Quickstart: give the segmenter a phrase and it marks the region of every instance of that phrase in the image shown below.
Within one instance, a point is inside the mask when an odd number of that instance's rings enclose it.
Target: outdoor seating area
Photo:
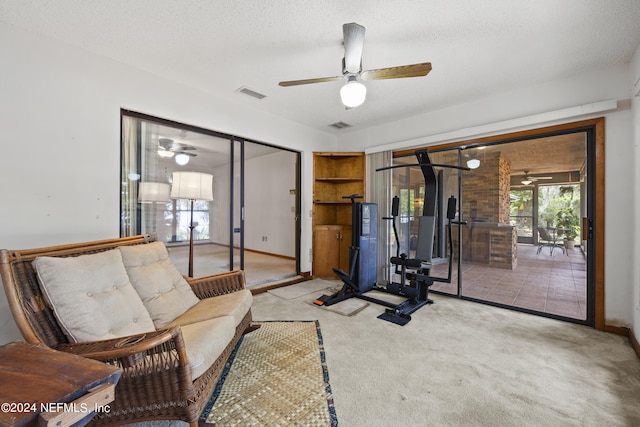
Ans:
[[[544,247],[549,247],[549,253],[552,257],[554,249],[560,249],[564,255],[566,252],[563,243],[558,242],[558,229],[552,228],[537,227],[536,229],[538,233],[538,246],[537,253],[540,253]]]

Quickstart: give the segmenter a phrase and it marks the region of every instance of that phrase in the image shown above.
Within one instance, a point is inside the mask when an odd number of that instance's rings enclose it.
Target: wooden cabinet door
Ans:
[[[313,276],[323,278],[336,279],[337,277],[332,268],[339,268],[348,273],[349,269],[350,248],[352,242],[350,226],[332,225],[315,227],[313,239]]]
[[[323,278],[337,278],[332,269],[340,267],[340,245],[341,227],[335,226],[318,226],[314,232],[313,239],[313,276]]]

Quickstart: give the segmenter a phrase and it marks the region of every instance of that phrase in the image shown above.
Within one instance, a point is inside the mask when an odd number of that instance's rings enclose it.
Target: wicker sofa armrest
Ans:
[[[234,270],[224,273],[195,279],[187,277],[187,281],[191,286],[194,292],[198,298],[203,299],[231,293],[245,289],[246,287],[244,272],[240,270]]]
[[[108,363],[127,369],[133,366],[156,359],[161,360],[173,359],[174,365],[182,367],[189,368],[186,350],[180,327],[176,326],[171,328],[119,338],[89,342],[61,344],[55,349],[57,350]]]

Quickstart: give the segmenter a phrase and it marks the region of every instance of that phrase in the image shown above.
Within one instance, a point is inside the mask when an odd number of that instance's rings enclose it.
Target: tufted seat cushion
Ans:
[[[165,246],[162,242],[154,242],[149,244],[120,247],[125,268],[131,282],[149,313],[156,328],[159,329],[165,326],[200,301],[184,278],[171,261]]]
[[[201,300],[183,314],[168,324],[167,326],[181,326],[190,324],[213,318],[225,316],[230,316],[234,321],[234,327],[239,325],[251,307],[253,298],[250,290],[245,289],[240,291],[235,292]]]
[[[194,380],[207,371],[223,352],[228,344],[232,341],[235,333],[235,327],[233,319],[228,316],[225,316],[203,321],[181,327],[189,362],[192,372],[192,380]]]
[[[114,338],[153,331],[154,325],[144,305],[129,280],[119,250],[115,249],[99,253],[74,257],[36,257],[32,263],[35,269],[44,294],[65,334],[71,342],[83,342]]]

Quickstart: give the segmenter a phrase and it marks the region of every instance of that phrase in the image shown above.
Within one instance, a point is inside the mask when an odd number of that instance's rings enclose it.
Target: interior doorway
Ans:
[[[598,141],[595,122],[585,127],[582,123],[557,129],[543,129],[517,137],[513,135],[430,148],[432,162],[438,164],[461,165],[472,159],[480,160],[480,167],[471,171],[460,172],[445,168],[438,170],[439,204],[452,194],[459,199],[457,224],[453,226],[454,244],[454,259],[459,265],[451,284],[435,283],[431,291],[453,295],[462,298],[588,325],[596,326],[596,312],[603,302],[596,299],[598,285],[595,230],[597,214],[596,150]],[[404,202],[407,214],[400,233],[407,251],[411,251],[413,211],[421,205],[418,169],[401,168],[394,172],[394,189]],[[437,237],[444,232],[444,221],[437,221],[434,253],[447,254]],[[415,162],[412,151],[395,154],[394,164]],[[445,275],[446,264],[434,257],[433,276]]]
[[[127,111],[122,111],[121,221],[121,237],[154,232],[167,247],[172,260],[182,274],[187,274],[190,232],[189,227],[193,217],[193,276],[201,277],[235,269],[244,269],[248,287],[297,276],[299,272],[299,161],[300,153],[229,135]],[[192,209],[190,201],[171,198],[169,192],[174,172],[203,172],[212,178],[213,200],[194,200]],[[164,188],[163,196],[148,197],[147,188]],[[270,189],[264,192],[265,185]]]

